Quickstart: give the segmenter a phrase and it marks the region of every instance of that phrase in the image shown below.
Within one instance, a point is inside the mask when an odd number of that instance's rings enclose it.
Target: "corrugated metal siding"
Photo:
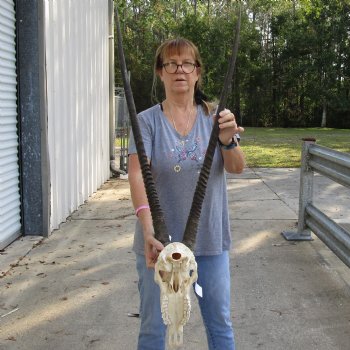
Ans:
[[[0,249],[2,249],[20,235],[20,205],[19,182],[18,155],[17,112],[16,79],[16,63],[15,40],[15,20],[14,1],[6,0],[1,0],[0,3]]]
[[[51,228],[55,229],[95,191],[109,178],[109,110],[108,47],[108,0],[87,0],[83,1],[63,0],[46,0],[45,5],[46,30],[47,90],[49,152],[51,180]]]

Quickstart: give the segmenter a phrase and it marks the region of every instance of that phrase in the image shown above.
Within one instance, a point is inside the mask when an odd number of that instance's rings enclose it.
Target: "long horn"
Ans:
[[[131,125],[135,141],[138,156],[141,168],[144,183],[148,200],[150,207],[155,234],[155,238],[160,241],[163,245],[167,245],[170,241],[169,235],[167,230],[163,213],[161,209],[157,193],[143,143],[141,131],[138,123],[136,110],[133,96],[127,72],[124,53],[119,19],[117,5],[115,11],[117,33],[118,51],[118,55],[125,93],[128,108],[130,117]]]
[[[232,53],[229,66],[226,75],[223,88],[221,93],[220,100],[217,110],[214,123],[205,157],[195,191],[191,208],[185,230],[183,239],[183,243],[192,250],[194,249],[198,227],[202,206],[205,195],[207,184],[214,155],[218,140],[219,130],[219,126],[218,122],[219,114],[225,107],[227,99],[228,89],[233,77],[238,50],[241,21],[241,6],[239,6],[238,13],[238,17],[236,25],[234,41],[233,42]]]

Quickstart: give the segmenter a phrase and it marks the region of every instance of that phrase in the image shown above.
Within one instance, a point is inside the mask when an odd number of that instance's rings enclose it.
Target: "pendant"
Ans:
[[[177,165],[174,166],[174,171],[177,173],[181,171],[181,166],[177,164]]]

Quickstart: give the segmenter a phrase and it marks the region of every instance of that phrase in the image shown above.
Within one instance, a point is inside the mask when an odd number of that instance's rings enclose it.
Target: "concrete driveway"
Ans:
[[[127,315],[138,312],[138,296],[134,254],[131,249],[135,219],[131,204],[127,180],[111,179],[48,238],[34,237],[22,237],[0,253],[0,350],[81,350],[85,349],[112,350],[131,350],[136,348],[139,319]],[[233,319],[236,335],[237,350],[265,349],[270,350],[350,350],[350,271],[316,236],[312,242],[286,242],[280,231],[296,229],[299,187],[299,169],[247,169],[242,175],[228,177],[229,202],[234,245],[231,254]],[[315,176],[315,205],[346,228],[350,223],[350,191],[320,176]],[[197,304],[193,295],[193,308],[190,320],[185,329],[183,350],[207,350],[204,330]]]

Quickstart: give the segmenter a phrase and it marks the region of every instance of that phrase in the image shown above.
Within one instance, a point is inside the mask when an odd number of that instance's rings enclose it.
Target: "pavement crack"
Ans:
[[[20,256],[17,260],[17,261],[11,264],[9,269],[5,271],[2,271],[0,275],[0,279],[1,279],[10,274],[12,270],[13,270],[17,267],[21,266],[20,263],[31,251],[37,247],[42,244],[46,237],[42,237],[38,242],[34,243],[30,249],[28,250],[26,254]]]
[[[81,218],[76,217],[72,217],[71,220],[74,221],[111,221],[124,219],[128,217],[134,216],[134,214],[132,213],[127,213],[129,214],[122,215],[112,218],[92,218],[94,217],[85,218],[81,217]]]

